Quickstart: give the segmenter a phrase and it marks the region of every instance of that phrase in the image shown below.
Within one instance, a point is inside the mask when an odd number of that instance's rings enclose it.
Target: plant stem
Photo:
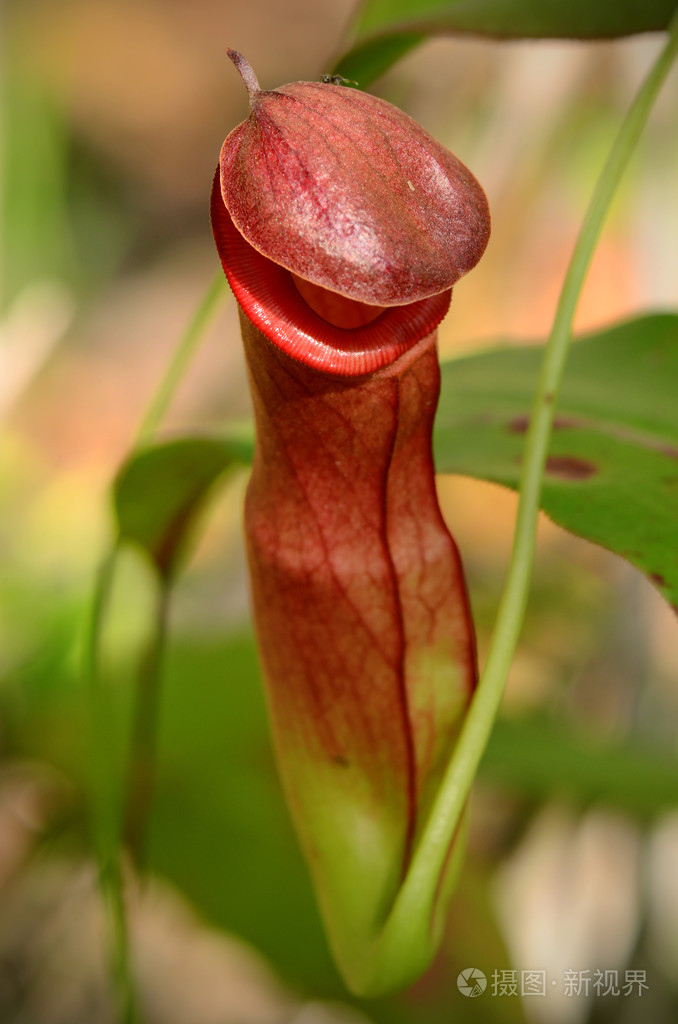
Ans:
[[[152,802],[155,773],[156,738],[162,679],[162,664],[167,632],[167,621],[172,579],[161,579],[153,631],[147,651],[142,655],[137,676],[137,689],[128,774],[129,781],[124,813],[125,821],[123,833],[137,866],[143,867],[146,825]],[[163,377],[142,419],[131,454],[137,451],[152,440],[201,341],[211,320],[228,290],[225,276],[220,270],[210,283],[181,336]]]
[[[545,349],[525,446],[519,504],[511,558],[487,657],[486,664],[435,803],[384,932],[382,956],[392,965],[380,968],[389,970],[411,954],[416,945],[429,946],[429,932],[435,911],[436,894],[452,840],[462,814],[501,701],[524,616],[535,552],[537,525],[542,482],[550,440],[556,400],[563,375],[575,311],[600,232],[614,196],[660,88],[678,53],[678,11],[671,22],[667,41],[638,92],[622,124],[596,186],[577,239],[561,292],[554,321]]]
[[[210,321],[218,309],[220,303],[227,293],[227,285],[225,277],[221,269],[211,283],[196,308],[180,339],[162,379],[140,423],[132,453],[152,439],[165,415],[190,362],[193,357]]]
[[[118,1024],[143,1024],[137,1004],[134,982],[132,976],[128,925],[126,908],[123,896],[124,888],[120,861],[114,850],[112,855],[99,865],[99,883],[103,903],[111,937],[111,970],[117,1014]]]
[[[111,814],[107,813],[111,807],[112,787],[112,773],[110,769],[113,759],[110,738],[110,711],[107,689],[101,685],[100,662],[101,633],[112,591],[118,548],[116,543],[102,562],[96,577],[92,598],[85,642],[85,672],[90,692],[93,727],[91,753],[94,787],[93,802],[96,821],[95,840],[106,845],[111,842]]]
[[[134,861],[139,870],[143,870],[145,863],[145,845],[147,824],[155,788],[157,733],[161,692],[163,661],[167,636],[171,583],[163,577],[158,588],[153,626],[147,649],[140,660],[136,690],[136,704],[129,762],[128,786],[123,837]]]
[[[90,693],[92,731],[91,746],[93,781],[93,829],[101,896],[108,927],[112,976],[116,999],[118,1024],[136,1024],[141,1019],[137,1008],[131,969],[130,945],[119,851],[121,823],[121,796],[115,764],[115,755],[111,732],[112,710],[111,696],[101,676],[101,639],[122,539],[117,535],[101,564],[93,592],[85,642],[85,671]],[[155,751],[161,665],[165,639],[169,585],[163,580],[151,646],[140,667],[140,689],[134,726],[130,770],[130,779],[144,779],[139,797],[129,794],[128,808],[136,804],[134,812],[128,811],[128,828],[132,828],[134,849],[142,850],[145,824],[152,797],[154,772],[154,753],[149,757],[141,773],[140,743],[147,744],[149,750]],[[181,336],[165,373],[142,419],[132,452],[151,441],[169,406],[210,321],[226,293],[225,280],[221,271],[212,281]]]
[[[93,781],[93,829],[101,897],[110,940],[110,963],[118,1021],[122,1024],[134,1024],[138,1020],[131,969],[127,921],[121,867],[117,852],[119,837],[119,797],[115,771],[115,754],[111,724],[113,712],[109,689],[102,683],[100,665],[101,634],[113,586],[118,550],[117,542],[102,562],[95,583],[86,638],[85,663],[91,703],[92,731],[90,746]]]

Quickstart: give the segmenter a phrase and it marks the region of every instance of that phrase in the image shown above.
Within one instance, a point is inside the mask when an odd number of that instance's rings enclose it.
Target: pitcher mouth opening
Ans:
[[[368,325],[389,308],[385,306],[371,305],[359,300],[349,298],[303,278],[290,271],[293,282],[300,295],[316,314],[333,326],[350,330]]]
[[[299,277],[261,253],[246,241],[234,225],[221,194],[219,169],[214,180],[211,201],[211,221],[216,245],[225,272],[236,299],[249,319],[273,344],[290,357],[321,372],[342,376],[361,376],[377,371],[391,364],[434,330],[448,312],[452,292],[451,288],[430,297],[404,305],[384,307],[374,306],[345,297]]]

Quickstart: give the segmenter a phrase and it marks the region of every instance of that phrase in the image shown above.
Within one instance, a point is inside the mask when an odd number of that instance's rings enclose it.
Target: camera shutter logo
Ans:
[[[485,990],[487,986],[487,979],[484,973],[480,969],[474,968],[468,968],[459,973],[457,980],[457,985],[461,994],[467,997],[474,998],[480,996]]]

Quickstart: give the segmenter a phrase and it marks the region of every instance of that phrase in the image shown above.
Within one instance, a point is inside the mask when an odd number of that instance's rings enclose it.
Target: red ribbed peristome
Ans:
[[[250,245],[235,228],[221,197],[219,174],[217,169],[211,197],[211,219],[217,249],[234,295],[249,319],[270,341],[292,358],[321,372],[348,377],[365,375],[388,366],[434,330],[446,314],[451,300],[451,289],[407,305],[390,307],[365,326],[348,330],[334,326],[315,313],[299,294],[289,271],[265,257]]]

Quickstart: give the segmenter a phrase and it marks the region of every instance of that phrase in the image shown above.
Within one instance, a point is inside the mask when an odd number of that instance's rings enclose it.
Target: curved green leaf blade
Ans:
[[[337,63],[335,72],[356,79],[363,88],[427,36],[454,34],[486,35],[494,38],[609,38],[665,29],[675,9],[675,0],[619,0],[615,2],[584,0],[366,0],[359,12],[354,28],[355,43]]]
[[[678,315],[647,316],[589,336],[573,345],[558,405],[541,502],[542,509],[559,525],[624,557],[647,574],[678,612]],[[443,386],[435,433],[436,468],[440,472],[452,472],[496,482],[517,490],[524,437],[541,356],[540,347],[498,349],[443,365]]]
[[[161,576],[166,578],[172,575],[180,562],[197,515],[215,481],[231,466],[242,459],[243,449],[235,442],[217,439],[182,438],[148,448],[132,455],[119,471],[113,485],[113,500],[120,538],[140,545],[148,554]]]
[[[396,32],[359,42],[340,58],[333,69],[333,73],[341,75],[350,81],[355,82],[362,88],[366,88],[408,53],[426,40],[428,34],[421,32]]]

